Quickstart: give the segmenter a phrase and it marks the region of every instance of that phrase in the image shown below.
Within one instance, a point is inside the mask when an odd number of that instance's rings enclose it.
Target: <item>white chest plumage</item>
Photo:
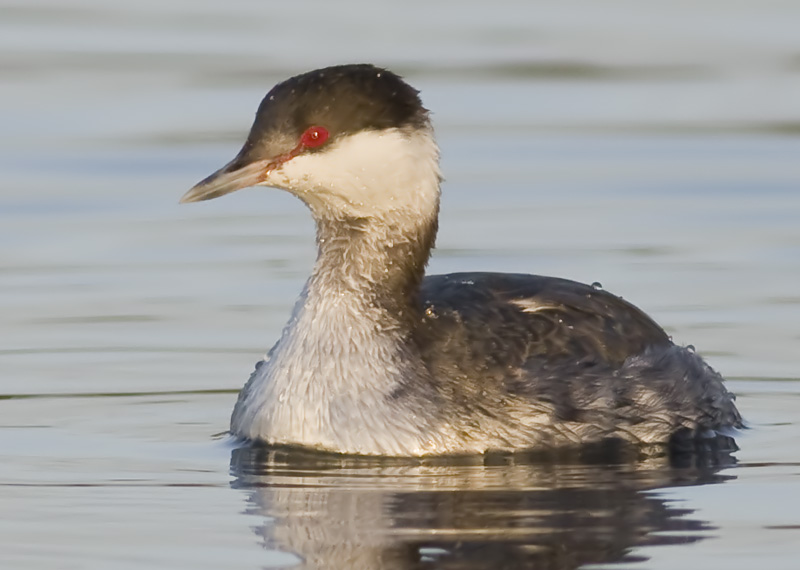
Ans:
[[[259,366],[242,392],[233,413],[231,427],[233,434],[255,440],[362,454],[419,455],[427,446],[422,434],[428,431],[427,420],[419,417],[392,396],[406,378],[414,377],[413,356],[406,353],[399,330],[388,324],[380,308],[371,305],[365,296],[331,294],[315,291],[312,277],[277,345]]]

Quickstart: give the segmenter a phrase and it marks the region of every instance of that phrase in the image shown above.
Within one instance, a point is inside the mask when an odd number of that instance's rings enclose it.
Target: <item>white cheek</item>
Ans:
[[[430,211],[438,199],[439,185],[438,150],[430,133],[405,133],[398,130],[382,131],[367,131],[346,137],[324,151],[299,156],[288,162],[268,181],[295,194],[315,209],[321,206],[352,215],[372,215],[394,210],[410,210],[422,213]]]

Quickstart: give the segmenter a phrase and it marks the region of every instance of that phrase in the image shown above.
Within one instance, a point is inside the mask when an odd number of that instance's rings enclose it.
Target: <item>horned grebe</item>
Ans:
[[[475,273],[423,276],[436,234],[440,192],[439,154],[428,115],[415,90],[389,70],[364,64],[330,67],[299,75],[275,86],[262,101],[244,147],[231,162],[189,190],[181,202],[208,200],[250,186],[276,187],[294,194],[308,206],[316,223],[319,256],[282,335],[242,389],[232,415],[231,433],[246,439],[350,454],[412,456],[549,449],[617,439],[634,443],[667,443],[678,435],[698,437],[743,423],[722,378],[692,350],[675,345],[657,324],[633,305],[596,287],[562,279],[522,274]]]

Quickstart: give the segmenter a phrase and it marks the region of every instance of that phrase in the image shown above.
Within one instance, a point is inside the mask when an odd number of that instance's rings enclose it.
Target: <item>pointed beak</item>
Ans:
[[[191,188],[180,200],[181,204],[208,200],[219,197],[237,190],[261,184],[265,181],[270,171],[274,166],[268,159],[245,164],[238,157]]]

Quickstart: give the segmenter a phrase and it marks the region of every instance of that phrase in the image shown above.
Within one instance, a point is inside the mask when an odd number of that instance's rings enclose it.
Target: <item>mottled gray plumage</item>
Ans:
[[[545,415],[544,425],[531,444],[553,446],[612,437],[634,442],[668,442],[675,433],[701,435],[731,426],[741,427],[741,419],[719,375],[691,350],[674,345],[664,331],[647,315],[621,298],[592,286],[557,278],[518,274],[462,273],[431,276],[424,280],[420,291],[424,314],[415,332],[424,359],[436,378],[447,379],[442,383],[449,402],[458,401],[455,407],[512,424],[518,419],[503,414],[509,400],[530,402],[531,412]]]
[[[414,90],[391,72],[364,64],[311,71],[276,86],[263,101],[244,147],[233,161],[189,191],[183,201],[205,200],[248,186],[273,186],[292,192],[309,206],[317,226],[318,257],[311,276],[282,335],[241,392],[232,416],[231,431],[242,438],[347,453],[377,455],[418,455],[537,450],[614,440],[651,444],[709,435],[743,423],[720,377],[694,351],[674,345],[661,328],[636,307],[603,290],[567,280],[523,274],[469,273],[424,277],[424,269],[435,240],[439,202],[438,152],[426,112]],[[308,130],[324,134],[320,144],[306,145]]]

